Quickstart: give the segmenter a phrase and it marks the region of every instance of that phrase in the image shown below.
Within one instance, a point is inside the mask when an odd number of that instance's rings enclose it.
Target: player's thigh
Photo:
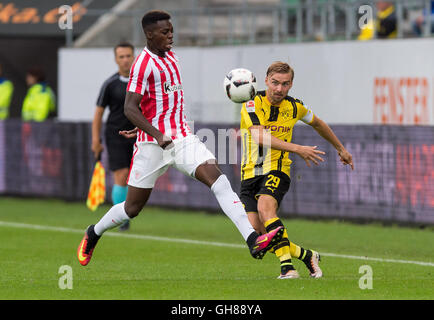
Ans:
[[[258,212],[256,193],[258,192],[261,180],[261,177],[256,177],[241,181],[240,195],[240,199],[242,202],[250,223],[253,227],[257,233],[263,234],[267,232],[266,231],[262,220]]]
[[[290,180],[289,176],[281,171],[274,170],[262,176],[259,187],[259,190],[256,195],[257,199],[261,195],[268,195],[272,197],[277,201],[277,205],[279,206],[283,198],[288,191],[290,184]]]
[[[257,204],[259,215],[260,215],[260,219],[265,222],[269,220],[277,217],[278,202],[277,201],[273,196],[265,194],[261,194],[258,198],[258,206]]]
[[[283,198],[289,189],[290,183],[290,178],[284,173],[280,171],[274,170],[263,176],[263,178],[261,181],[260,188],[256,196],[258,200],[258,210],[261,216],[264,221],[277,217],[277,211]]]
[[[221,173],[216,164],[216,158],[200,140],[196,135],[192,135],[183,139],[175,144],[174,159],[173,166],[180,171],[189,176],[196,178],[196,169],[203,164],[206,165],[205,173],[216,176],[216,179]]]
[[[133,156],[131,162],[131,166],[127,181],[128,186],[145,189],[153,188],[157,179],[167,170],[170,163],[170,158],[163,156],[163,150],[159,145],[151,143],[137,143],[134,149]]]
[[[260,185],[261,177],[255,177],[250,179],[244,180],[241,181],[240,192],[240,200],[242,201],[244,208],[246,212],[258,212],[257,205],[257,200],[256,195],[260,187]]]

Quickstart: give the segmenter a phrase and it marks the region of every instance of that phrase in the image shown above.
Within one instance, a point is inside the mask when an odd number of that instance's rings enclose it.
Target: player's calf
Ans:
[[[141,211],[146,204],[149,198],[153,188],[139,188],[131,186],[128,186],[127,198],[124,204],[123,208],[127,216],[131,219],[136,217]]]

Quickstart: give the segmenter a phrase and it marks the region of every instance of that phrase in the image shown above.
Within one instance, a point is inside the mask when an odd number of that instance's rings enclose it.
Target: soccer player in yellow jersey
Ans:
[[[242,142],[241,187],[240,198],[244,205],[252,226],[259,232],[264,233],[284,224],[277,216],[277,211],[281,201],[289,188],[290,182],[290,153],[295,153],[305,160],[306,164],[310,167],[311,162],[318,165],[320,161],[324,161],[321,155],[326,154],[315,146],[304,146],[291,143],[293,129],[296,122],[300,120],[310,125],[325,139],[335,147],[342,163],[350,165],[354,169],[352,156],[345,148],[328,125],[317,116],[298,99],[288,96],[288,92],[293,85],[294,71],[286,62],[274,62],[267,70],[265,82],[267,90],[258,92],[254,99],[243,104],[241,112],[241,121],[240,125]],[[280,279],[298,278],[299,274],[294,268],[291,259],[297,258],[303,261],[309,270],[311,276],[315,278],[322,278],[322,272],[319,266],[320,255],[315,251],[302,248],[289,240],[286,229],[282,241],[272,249],[280,261],[281,269]]]

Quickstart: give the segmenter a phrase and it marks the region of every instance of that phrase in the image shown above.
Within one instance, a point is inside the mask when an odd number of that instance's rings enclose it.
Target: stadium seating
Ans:
[[[145,11],[158,7],[171,13],[173,23],[176,29],[175,40],[178,45],[210,45],[256,43],[273,43],[301,41],[356,39],[360,31],[357,23],[360,16],[358,12],[358,7],[366,2],[351,0],[238,0],[233,1],[225,0],[209,0],[205,1],[191,0],[170,0],[162,2],[154,0],[143,2],[137,2],[129,8],[118,14],[115,20],[92,38],[92,40],[79,46],[103,47],[112,46],[120,40],[128,40],[139,46],[143,45],[144,40],[140,25],[140,18]],[[424,1],[400,1],[397,5],[399,9],[398,22],[401,28],[398,37],[414,36],[411,24],[424,7]],[[104,14],[96,11],[88,14]]]

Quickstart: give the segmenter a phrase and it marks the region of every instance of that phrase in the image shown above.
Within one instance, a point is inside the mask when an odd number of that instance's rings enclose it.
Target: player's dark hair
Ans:
[[[32,76],[36,79],[36,82],[41,82],[46,80],[46,76],[45,73],[42,68],[41,68],[37,66],[33,66],[35,67],[31,67],[26,73]]]
[[[131,48],[131,49],[134,53],[134,47],[131,43],[125,41],[118,43],[114,48],[115,55],[116,53],[117,48]]]
[[[275,61],[277,62],[272,63],[267,70],[267,74],[266,72],[267,77],[275,73],[291,73],[291,82],[293,81],[294,77],[294,71],[287,63],[279,61]]]
[[[161,20],[168,20],[171,18],[170,14],[164,11],[160,10],[153,10],[148,12],[143,16],[142,21],[142,27],[144,31],[148,26],[149,26],[156,23]]]

